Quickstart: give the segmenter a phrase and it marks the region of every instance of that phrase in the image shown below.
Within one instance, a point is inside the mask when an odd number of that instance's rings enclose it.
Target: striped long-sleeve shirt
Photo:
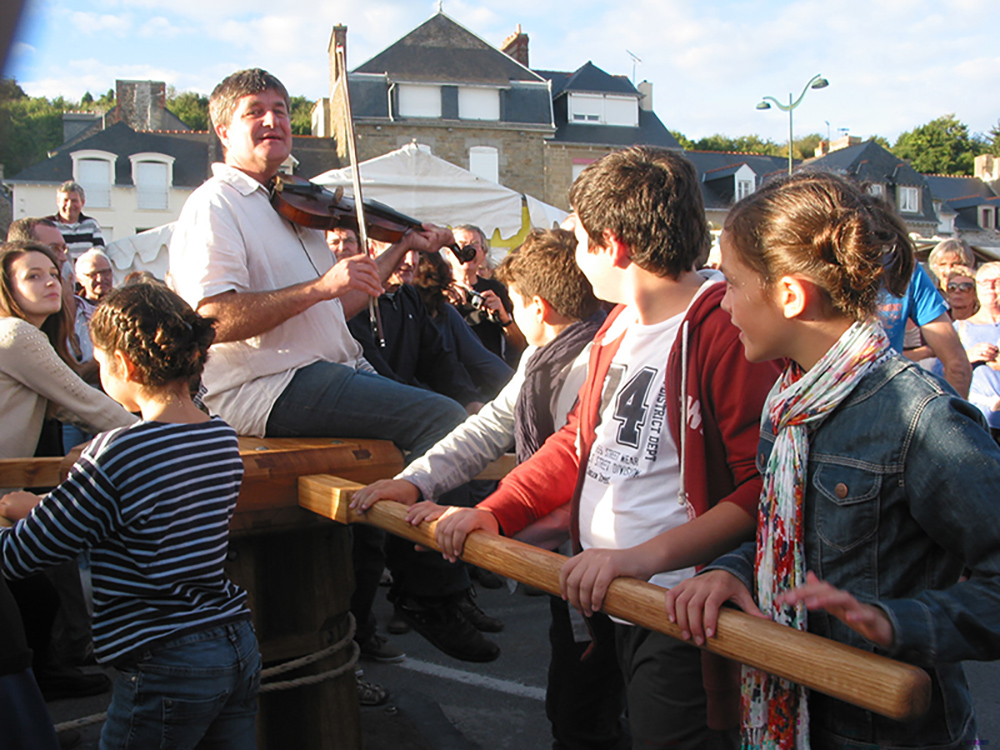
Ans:
[[[81,213],[77,221],[72,223],[63,221],[58,214],[46,217],[54,222],[61,233],[66,244],[70,261],[74,262],[84,252],[95,246],[104,247],[105,243],[100,225],[95,219]]]
[[[223,568],[228,548],[228,524],[234,510],[243,470],[235,432],[222,420],[193,424],[146,422],[101,434],[87,447],[65,481],[13,528],[0,530],[0,550],[4,574],[9,578],[26,576],[90,549],[94,596],[94,644],[97,660],[108,662],[176,636],[249,616],[246,593],[226,578]]]

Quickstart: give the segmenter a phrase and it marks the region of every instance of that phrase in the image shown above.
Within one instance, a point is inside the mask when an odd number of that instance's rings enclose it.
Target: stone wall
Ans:
[[[429,146],[434,155],[464,169],[469,169],[469,149],[476,146],[486,146],[498,149],[499,180],[502,185],[542,200],[545,189],[545,137],[549,132],[459,124],[447,125],[415,124],[411,122],[356,123],[358,158],[363,161],[388,153],[414,141]],[[340,135],[343,130],[334,124],[334,136]]]
[[[569,191],[573,181],[573,165],[575,159],[584,159],[588,161],[594,161],[617,149],[617,147],[570,144],[546,143],[545,154],[544,192],[542,198],[545,202],[569,212]]]

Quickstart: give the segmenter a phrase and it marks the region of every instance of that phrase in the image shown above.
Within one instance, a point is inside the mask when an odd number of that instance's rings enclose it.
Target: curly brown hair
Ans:
[[[157,389],[178,381],[190,382],[202,373],[210,346],[215,338],[214,319],[201,316],[177,295],[161,283],[142,281],[111,291],[98,306],[90,322],[91,337],[95,346],[106,352],[120,351],[128,357],[136,368],[138,384]]]
[[[725,220],[724,230],[742,261],[761,276],[768,285],[785,276],[798,274],[814,283],[824,294],[831,312],[862,320],[874,314],[882,285],[897,297],[905,294],[915,268],[914,249],[905,226],[889,205],[848,180],[831,173],[805,172],[769,182],[733,206]]]

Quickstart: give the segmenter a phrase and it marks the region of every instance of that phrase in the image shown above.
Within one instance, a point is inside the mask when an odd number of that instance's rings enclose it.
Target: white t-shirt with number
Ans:
[[[678,451],[669,429],[665,388],[665,373],[669,355],[685,315],[681,313],[660,323],[649,325],[638,324],[636,310],[630,307],[621,313],[604,337],[611,342],[627,329],[605,379],[596,438],[588,460],[579,506],[580,541],[584,549],[593,547],[623,549],[638,545],[689,520],[686,507],[677,499],[680,485]],[[693,567],[655,574],[649,582],[668,588],[694,575]]]

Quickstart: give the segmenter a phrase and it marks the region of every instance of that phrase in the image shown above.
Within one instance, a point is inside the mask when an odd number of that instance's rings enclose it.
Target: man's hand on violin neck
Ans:
[[[367,295],[378,297],[384,292],[380,279],[379,268],[371,258],[363,255],[357,255],[340,260],[318,280],[329,299],[340,297],[350,291],[357,291]]]
[[[442,227],[429,223],[423,223],[421,230],[411,230],[406,233],[400,243],[405,244],[407,248],[423,252],[436,252],[441,248],[453,244],[455,240],[451,230],[446,227]]]

